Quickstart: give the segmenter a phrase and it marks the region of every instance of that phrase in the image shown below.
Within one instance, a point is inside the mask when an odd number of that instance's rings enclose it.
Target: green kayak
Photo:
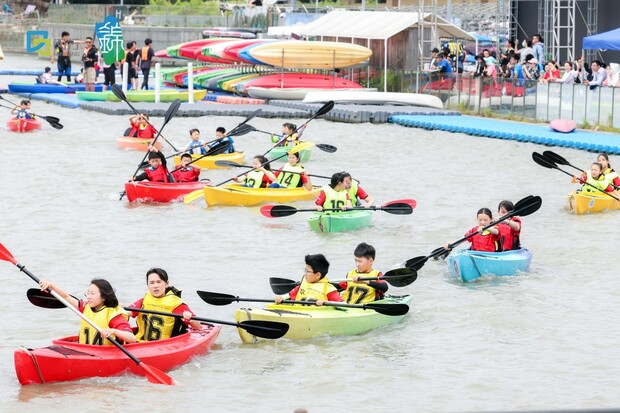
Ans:
[[[269,152],[267,156],[268,160],[272,160],[278,158],[282,156],[283,157],[277,160],[280,162],[288,162],[287,157],[283,156],[288,151],[293,148],[289,146],[280,146],[274,148]],[[304,163],[310,160],[312,152],[312,148],[307,148],[309,149],[304,149],[298,152],[300,156],[300,162]]]
[[[110,100],[110,95],[114,94],[110,91],[97,92],[91,91],[76,91],[76,95],[79,101],[103,101]]]
[[[326,233],[356,230],[361,228],[370,226],[373,212],[369,210],[351,210],[353,211],[339,212],[331,212],[327,213],[323,212],[317,212],[307,219],[312,230]]]

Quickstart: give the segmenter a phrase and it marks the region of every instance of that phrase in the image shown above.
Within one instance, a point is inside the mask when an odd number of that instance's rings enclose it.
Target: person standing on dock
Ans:
[[[52,65],[54,62],[54,55],[56,52],[57,56],[58,81],[62,81],[62,76],[66,74],[67,81],[71,83],[71,69],[70,50],[69,48],[71,44],[80,44],[85,42],[77,40],[75,41],[70,39],[70,34],[64,30],[61,35],[61,39],[56,41],[54,44],[54,52],[51,53],[50,62]]]
[[[92,37],[87,37],[85,42],[86,46],[83,53],[82,59],[84,66],[84,75],[85,91],[95,91],[96,75],[95,65],[99,60],[99,53],[98,49],[94,46]]]
[[[142,84],[141,89],[149,90],[148,84],[149,74],[151,66],[154,60],[154,52],[151,46],[152,42],[151,38],[145,38],[145,46],[141,50],[139,56],[137,56],[139,59],[139,66],[143,74],[143,80]]]

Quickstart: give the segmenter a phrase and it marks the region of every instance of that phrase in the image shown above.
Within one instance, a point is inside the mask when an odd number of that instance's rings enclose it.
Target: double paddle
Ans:
[[[111,336],[106,338],[141,368],[146,377],[150,383],[171,385],[174,384],[173,379],[162,371],[154,367],[144,363],[132,354],[115,339]],[[26,269],[24,265],[18,263],[9,251],[0,243],[0,259],[10,262],[27,275],[39,285],[40,280],[36,276]],[[50,294],[54,296],[57,300],[67,307],[102,335],[102,329],[53,290],[49,290]]]
[[[58,130],[63,129],[64,125],[60,124],[60,119],[56,117],[52,116],[45,116],[31,112],[34,115],[39,118],[41,118],[47,121],[53,128],[58,129]],[[20,106],[1,96],[0,94],[0,100],[3,100],[15,106]],[[0,107],[2,107],[13,110],[12,109],[14,108],[3,105],[0,104]]]
[[[416,201],[412,199],[402,199],[386,203],[380,206],[360,207],[347,208],[344,212],[357,210],[376,211],[384,211],[391,214],[402,215],[407,215],[412,214],[413,210],[416,206]],[[289,216],[301,212],[318,212],[317,210],[312,208],[304,209],[299,209],[292,206],[284,205],[265,205],[260,208],[260,213],[264,216],[270,218],[276,218]],[[343,209],[333,208],[325,208],[321,211],[336,211],[343,212]]]
[[[288,324],[279,322],[255,320],[251,320],[240,322],[231,322],[211,319],[195,316],[190,318],[199,322],[210,324],[210,323],[228,325],[243,329],[255,336],[270,339],[275,339],[280,338],[285,335],[289,328]],[[36,306],[49,309],[66,308],[65,304],[57,299],[48,292],[37,289],[29,289],[27,292],[27,297],[30,302]],[[171,313],[130,307],[123,307],[126,311],[150,314],[179,318],[183,318],[182,314]]]
[[[566,162],[561,164],[568,164],[568,161],[556,154],[550,156],[548,153],[552,151],[548,151],[542,154],[535,152],[532,153],[532,158],[537,164],[546,168],[553,169],[560,171],[569,176],[574,177],[572,174],[560,168],[556,165],[556,161],[559,160]],[[620,201],[619,198],[589,183],[584,181],[583,184],[590,187],[595,189],[600,192],[616,200],[616,201]],[[569,164],[569,165],[583,173],[583,171],[576,167]]]
[[[410,268],[399,268],[388,271],[380,277],[366,277],[360,276],[359,281],[385,281],[395,287],[404,287],[413,283],[417,278],[417,271]],[[269,282],[273,292],[279,295],[286,294],[301,283],[297,281],[288,279],[274,277],[270,277]],[[335,284],[342,282],[352,282],[352,279],[342,279],[340,280],[329,280],[330,283]]]
[[[514,216],[527,216],[537,211],[543,203],[539,196],[534,196],[530,195],[522,199],[515,204],[513,210],[501,218],[482,228],[482,232]],[[452,249],[480,232],[474,232],[448,245],[448,249],[440,247],[431,252],[428,256],[421,256],[412,258],[406,261],[405,266],[416,271],[423,267],[426,262],[431,258],[441,259],[445,259],[449,254]]]
[[[343,308],[356,308],[366,310],[372,310],[384,315],[393,316],[401,316],[406,314],[409,310],[409,306],[405,304],[395,303],[377,303],[355,304],[349,304],[342,302],[325,301],[322,305]],[[212,292],[198,291],[197,292],[201,299],[209,304],[221,306],[230,304],[234,302],[260,302],[276,304],[274,300],[270,299],[242,298],[232,295]],[[313,301],[283,300],[280,304],[289,304],[312,305],[316,307],[317,303]]]
[[[180,100],[176,98],[170,105],[167,111],[164,118],[164,122],[151,144],[152,146],[161,135],[161,132],[168,123],[174,116],[178,110],[181,104]],[[148,156],[149,152],[148,150],[144,155],[142,160],[139,164],[132,176],[135,176],[141,168]],[[121,93],[123,93],[118,86],[117,84],[113,85],[113,91],[117,89]],[[122,200],[126,193],[126,191],[123,191],[120,196],[119,201]],[[116,85],[116,89],[114,87]]]

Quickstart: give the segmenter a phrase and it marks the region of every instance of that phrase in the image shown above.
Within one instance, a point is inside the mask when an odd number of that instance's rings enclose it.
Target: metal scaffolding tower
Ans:
[[[553,59],[558,63],[560,59],[573,61],[575,57],[575,16],[576,0],[553,0],[552,4],[553,8],[551,32],[549,51]]]
[[[437,0],[418,0],[418,10],[417,10],[419,18],[418,27],[418,70],[421,71],[424,67],[424,57],[430,56],[432,47],[438,47],[438,28],[437,15],[438,7]],[[430,21],[427,21],[424,17],[426,13],[430,13]]]
[[[598,33],[598,0],[589,0],[588,3],[586,17],[587,15],[587,23],[586,21],[587,29],[587,35],[589,36]],[[586,57],[586,61],[591,61],[596,59],[599,52],[596,50],[585,50]]]

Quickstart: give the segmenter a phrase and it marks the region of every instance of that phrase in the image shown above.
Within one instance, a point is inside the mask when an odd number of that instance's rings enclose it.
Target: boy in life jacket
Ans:
[[[147,180],[153,182],[174,182],[174,179],[168,171],[165,156],[156,148],[151,146],[149,149],[148,161],[150,166],[144,169],[144,172],[131,178],[131,181],[140,181]]]
[[[345,172],[338,172],[332,175],[330,184],[323,187],[319,195],[315,201],[315,207],[317,211],[321,211],[324,209],[340,209],[345,212],[347,208],[352,208],[352,204],[344,182],[345,176]]]
[[[354,207],[361,206],[361,201],[365,202],[364,208],[368,208],[372,206],[374,201],[360,185],[359,187],[359,182],[352,179],[351,175],[347,172],[343,172],[344,178],[345,187],[349,195],[351,202]]]
[[[583,184],[581,191],[589,193],[611,192],[615,191],[603,172],[603,167],[600,163],[596,162],[591,165],[591,169],[589,172],[585,172],[580,176],[574,176],[572,179],[572,183],[579,183]]]
[[[176,169],[171,172],[175,182],[194,182],[199,180],[201,169],[197,166],[189,165],[192,161],[192,157],[189,153],[185,153],[181,155],[181,165]]]
[[[339,285],[344,291],[341,296],[347,303],[354,304],[367,303],[382,299],[389,286],[387,282],[383,280],[359,280],[360,277],[381,277],[383,273],[373,268],[376,251],[373,246],[365,243],[361,243],[355,248],[354,253],[356,268],[352,270],[347,274],[346,278],[352,280],[339,283]]]
[[[149,117],[145,114],[139,114],[129,118],[131,129],[128,136],[137,138],[146,139],[153,139],[157,134],[157,130],[152,126],[148,123]]]
[[[216,130],[216,137],[215,142],[209,145],[209,149],[208,154],[213,155],[224,153],[232,153],[236,151],[234,147],[234,141],[231,136],[226,136],[226,129],[220,126]]]
[[[205,142],[200,139],[200,131],[196,128],[194,128],[189,131],[191,140],[185,147],[183,150],[190,154],[197,154],[206,155],[207,151],[205,147]]]
[[[33,117],[29,109],[29,101],[27,100],[22,100],[19,107],[16,106],[13,108],[11,113],[15,116],[16,119],[32,119]]]
[[[313,301],[320,306],[326,301],[332,301],[339,302],[343,301],[335,287],[330,283],[326,277],[329,267],[329,263],[323,254],[305,255],[305,272],[300,284],[294,288],[285,296],[276,296],[274,301],[278,304],[287,299],[302,301]]]
[[[514,216],[496,225],[499,230],[499,235],[501,246],[501,250],[504,251],[516,250],[520,249],[520,241],[519,237],[521,230],[521,220],[519,216]],[[502,218],[510,212],[514,210],[513,202],[506,200],[500,202],[498,209],[499,218]]]

